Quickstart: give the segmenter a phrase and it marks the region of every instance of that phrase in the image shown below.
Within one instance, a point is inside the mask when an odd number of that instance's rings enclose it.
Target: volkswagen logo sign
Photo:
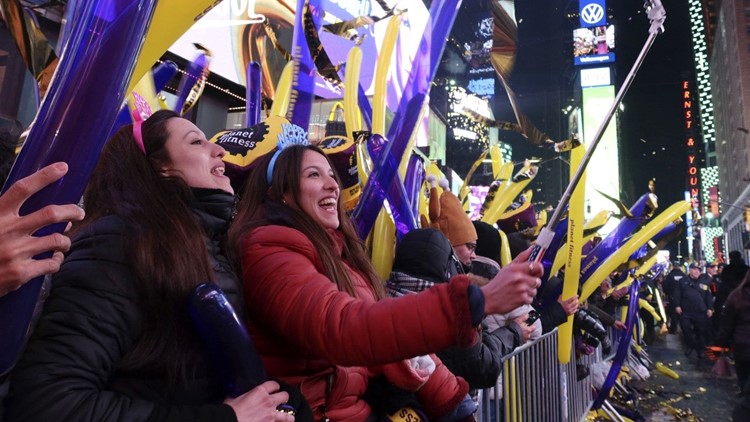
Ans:
[[[600,4],[594,3],[590,3],[581,8],[580,14],[582,21],[587,24],[592,25],[597,23],[601,21],[604,17],[604,8]]]

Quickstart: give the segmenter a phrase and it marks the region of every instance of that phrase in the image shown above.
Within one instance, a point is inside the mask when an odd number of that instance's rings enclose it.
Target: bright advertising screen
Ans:
[[[615,28],[612,24],[608,26],[600,26],[589,28],[583,28],[575,29],[573,33],[573,43],[574,65],[583,65],[598,64],[614,62],[615,58],[614,50],[615,48]]]
[[[231,81],[242,85],[246,84],[245,68],[250,61],[261,62],[265,77],[275,86],[285,61],[268,40],[267,28],[261,23],[264,18],[269,20],[269,27],[282,46],[290,46],[293,34],[295,2],[287,0],[224,0],[203,17],[171,47],[170,51],[188,60],[193,60],[198,54],[194,42],[203,46],[212,52],[211,71]],[[332,64],[340,66],[339,73],[343,79],[345,62],[350,49],[360,39],[363,56],[360,78],[363,87],[368,95],[373,95],[373,78],[375,66],[390,18],[376,0],[322,0],[324,27],[319,33],[319,38]],[[406,10],[390,67],[389,79],[396,78],[396,86],[402,89],[405,84],[428,18],[428,12],[421,0],[402,0],[395,6],[401,10]],[[339,35],[333,33],[326,25],[350,20],[358,17],[368,17],[376,22],[353,29]],[[343,89],[322,78],[316,77],[315,94],[327,99],[343,97]],[[388,93],[388,107],[394,110],[401,93],[398,89]]]
[[[481,216],[481,208],[484,202],[489,190],[489,186],[469,186],[469,192],[468,196],[469,202],[469,216],[471,220],[479,220]]]
[[[616,205],[595,191],[598,190],[612,197],[619,198],[620,194],[619,165],[619,155],[616,125],[616,119],[613,118],[606,129],[587,167],[586,175],[585,212],[585,218],[589,218],[602,210],[608,210],[617,211]],[[601,123],[614,101],[615,95],[614,85],[582,88],[583,144],[590,145]]]

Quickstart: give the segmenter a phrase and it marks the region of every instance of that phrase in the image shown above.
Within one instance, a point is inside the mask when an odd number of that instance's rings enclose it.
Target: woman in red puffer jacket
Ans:
[[[521,262],[512,264],[482,289],[472,285],[466,276],[456,276],[449,282],[415,295],[385,299],[383,283],[378,279],[348,218],[342,209],[338,182],[330,162],[319,148],[307,145],[292,145],[264,158],[250,174],[230,236],[230,241],[241,265],[248,310],[248,326],[269,374],[300,388],[319,420],[344,421],[365,421],[373,411],[363,399],[370,378],[382,375],[399,388],[415,391],[428,417],[438,419],[450,414],[460,419],[455,410],[464,398],[468,389],[465,381],[452,375],[436,357],[426,355],[453,345],[470,346],[475,340],[475,329],[485,314],[503,313],[532,300],[540,283],[541,265]]]

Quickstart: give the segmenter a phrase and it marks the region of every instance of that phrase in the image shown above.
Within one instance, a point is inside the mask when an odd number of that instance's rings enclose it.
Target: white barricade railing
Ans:
[[[560,365],[557,357],[558,333],[556,329],[533,342],[528,343],[518,348],[503,359],[503,371],[495,388],[480,391],[477,418],[478,422],[555,422],[580,421],[588,412],[593,402],[593,392],[592,379],[590,375],[580,381],[576,380],[576,364],[580,363],[587,367],[602,360],[600,348],[590,355],[576,359],[574,349],[569,364]]]

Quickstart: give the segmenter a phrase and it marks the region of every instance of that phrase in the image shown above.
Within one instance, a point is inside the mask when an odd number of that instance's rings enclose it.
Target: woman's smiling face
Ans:
[[[340,189],[333,170],[326,157],[315,151],[307,150],[303,156],[301,169],[300,192],[299,198],[295,201],[287,197],[287,202],[294,202],[309,216],[316,222],[326,229],[335,229],[339,228],[338,203]]]

